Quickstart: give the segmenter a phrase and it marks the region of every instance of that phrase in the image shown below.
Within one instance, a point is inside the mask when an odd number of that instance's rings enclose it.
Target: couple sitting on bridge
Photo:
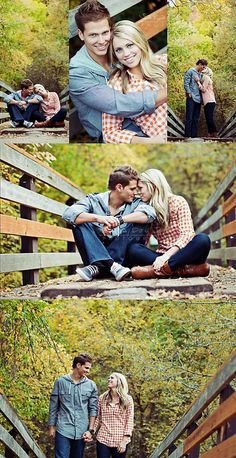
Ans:
[[[214,119],[214,112],[216,104],[212,81],[213,73],[211,69],[207,67],[208,63],[206,59],[199,59],[196,63],[196,68],[191,68],[185,73],[184,80],[184,87],[186,94],[186,110],[185,133],[185,137],[190,138],[197,137],[198,125],[201,107],[202,102],[204,106],[204,111],[208,133],[208,137],[217,137],[217,130]]]
[[[97,388],[95,383],[87,377],[91,368],[92,358],[86,353],[75,357],[73,361],[71,373],[58,378],[55,382],[50,399],[49,420],[49,437],[55,440],[55,458],[83,458],[85,444],[90,442],[96,437],[97,458],[125,458],[128,444],[130,443],[133,428],[134,412],[133,398],[128,394],[128,385],[124,375],[115,371],[108,377],[107,390],[98,399]]]
[[[119,166],[109,175],[108,186],[109,192],[90,194],[80,201],[67,208],[62,217],[72,225],[75,241],[85,267],[78,267],[77,272],[82,280],[90,281],[97,277],[113,276],[117,281],[121,281],[128,277],[136,279],[155,278],[163,278],[175,276],[187,277],[194,276],[207,276],[209,272],[209,267],[206,261],[210,248],[210,240],[207,234],[195,234],[189,206],[184,197],[173,194],[167,181],[161,171],[154,169],[147,170],[139,175],[131,166]],[[157,252],[147,246],[151,234],[155,237],[158,243]]]
[[[14,92],[6,96],[4,100],[7,104],[11,119],[11,126],[15,128],[23,126],[27,128],[36,127],[62,127],[65,125],[64,121],[66,117],[67,111],[65,108],[61,108],[59,98],[56,92],[50,92],[45,89],[43,85],[39,84],[33,85],[33,81],[26,79],[20,82],[20,90]]]
[[[80,6],[75,18],[78,29],[78,34],[84,45],[70,61],[70,96],[77,110],[81,123],[90,136],[98,142],[113,143],[165,143],[167,136],[167,119],[166,56],[154,55],[141,29],[133,22],[126,20],[120,21],[113,26],[109,11],[96,0],[88,0]]]

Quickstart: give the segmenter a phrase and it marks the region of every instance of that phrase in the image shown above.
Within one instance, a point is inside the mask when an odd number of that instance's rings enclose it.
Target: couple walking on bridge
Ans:
[[[79,354],[73,361],[71,373],[60,377],[56,380],[50,397],[49,420],[49,436],[55,440],[55,458],[83,458],[85,444],[90,442],[96,437],[97,458],[125,458],[128,444],[130,444],[133,427],[134,410],[132,397],[128,393],[128,385],[125,376],[117,372],[113,372],[108,378],[107,389],[98,399],[97,388],[95,383],[87,377],[91,368],[92,362],[92,358],[87,354]]]
[[[209,272],[209,267],[206,261],[210,248],[210,240],[207,234],[195,234],[190,209],[185,198],[174,194],[162,172],[153,168],[140,174],[130,166],[119,166],[109,175],[107,192],[90,194],[64,211],[63,218],[71,224],[76,244],[85,267],[78,267],[77,272],[83,281],[90,281],[97,277],[103,277],[113,276],[117,281],[121,281],[128,277],[136,279],[155,278],[162,278],[174,276],[188,277],[195,276],[207,276]],[[151,235],[155,237],[158,243],[157,252],[147,247]]]

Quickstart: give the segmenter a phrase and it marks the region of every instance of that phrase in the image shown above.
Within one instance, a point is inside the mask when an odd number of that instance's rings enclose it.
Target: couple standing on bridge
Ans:
[[[83,458],[85,444],[90,442],[96,438],[97,458],[125,458],[128,444],[130,443],[133,428],[134,410],[133,399],[128,393],[128,385],[125,376],[118,372],[114,372],[109,376],[107,385],[108,389],[98,399],[97,388],[95,383],[87,377],[91,368],[92,358],[86,353],[75,357],[73,361],[71,373],[60,377],[56,380],[50,398],[49,419],[48,423],[49,427],[49,437],[55,439],[55,458]]]
[[[117,281],[121,281],[128,277],[135,279],[156,278],[163,278],[175,276],[187,277],[196,276],[207,276],[209,272],[209,267],[206,261],[210,248],[210,240],[207,234],[195,234],[189,205],[183,197],[173,193],[163,173],[159,170],[151,169],[139,174],[131,166],[120,166],[115,168],[108,178],[108,192],[90,194],[64,211],[63,218],[71,224],[76,244],[85,267],[78,267],[77,272],[83,281],[91,281],[95,278],[114,277]],[[157,251],[150,249],[147,245],[152,234],[158,242]]]
[[[65,108],[61,108],[59,98],[56,92],[50,92],[45,89],[43,85],[39,84],[34,84],[30,79],[26,79],[20,82],[20,90],[13,92],[5,97],[3,101],[7,103],[7,107],[11,118],[10,126],[16,128],[25,126],[26,128],[37,127],[62,127],[65,125],[64,121],[66,117],[67,111]]]
[[[88,133],[90,137],[101,143],[165,143],[167,139],[167,94],[166,55],[154,55],[142,30],[134,23],[125,19],[113,25],[111,17],[107,8],[96,0],[88,0],[81,4],[75,16],[78,34],[84,45],[70,61],[70,95],[78,114],[81,124]]]
[[[208,63],[206,59],[199,59],[196,63],[196,67],[191,68],[185,72],[184,79],[184,87],[186,94],[186,109],[185,132],[185,138],[193,138],[197,137],[199,117],[200,115],[201,105],[203,102],[204,110],[208,133],[208,137],[217,137],[217,130],[214,119],[214,113],[216,102],[213,87],[213,81],[212,83],[213,74],[212,70],[208,67]]]

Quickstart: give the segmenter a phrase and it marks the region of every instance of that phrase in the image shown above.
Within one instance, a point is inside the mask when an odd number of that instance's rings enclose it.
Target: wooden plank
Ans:
[[[100,3],[104,5],[108,10],[110,14],[112,17],[137,4],[141,2],[143,0],[125,0],[125,4],[119,0],[101,0]],[[80,5],[76,6],[78,7],[69,10],[69,38],[72,38],[77,35],[77,26],[74,19],[75,14],[78,10]]]
[[[6,397],[2,394],[0,396],[0,409],[2,413],[14,427],[19,433],[24,440],[30,448],[33,451],[37,458],[45,458],[45,454],[41,451],[36,442],[32,437],[23,421],[20,418],[15,409],[11,406]]]
[[[232,235],[236,235],[236,220],[235,220],[233,221],[232,221],[228,223],[223,226],[224,237],[227,237]]]
[[[53,225],[43,223],[6,215],[0,215],[0,229],[1,233],[14,235],[21,236],[41,238],[51,239],[56,240],[63,240],[69,242],[74,242],[74,238],[71,229],[69,229]]]
[[[236,415],[236,392],[234,392],[229,398],[219,405],[217,409],[208,417],[206,419],[201,425],[188,436],[184,442],[183,454],[189,453],[196,445],[200,444],[208,437],[224,424]]]
[[[184,131],[185,127],[183,123],[180,119],[174,112],[170,107],[169,105],[168,108],[168,112],[178,123],[178,125],[179,123],[182,127]]]
[[[0,102],[0,108],[7,108],[7,103],[3,102]]]
[[[219,130],[218,134],[222,134],[221,133],[224,129],[225,127],[230,121],[235,115],[236,117],[236,109],[233,110],[233,111],[226,120],[224,124],[220,130]]]
[[[232,136],[232,132],[236,131],[235,130],[236,124],[236,118],[235,118],[233,119],[232,119],[230,123],[226,126],[225,125],[225,129],[221,132],[220,137],[228,137]]]
[[[236,192],[230,196],[224,203],[223,206],[223,210],[222,212],[224,216],[236,207]]]
[[[15,455],[19,458],[29,458],[29,456],[16,441],[2,426],[1,424],[0,426],[0,441],[8,447],[11,451],[15,453]]]
[[[41,195],[37,193],[23,188],[7,181],[7,180],[1,178],[0,185],[1,190],[0,197],[8,201],[12,201],[21,204],[25,205],[31,208],[34,208],[57,215],[61,216],[65,209],[66,209],[66,205],[53,200],[47,197]]]
[[[70,95],[69,94],[69,85],[68,85],[60,92],[59,96],[60,98],[64,96],[66,94]]]
[[[214,447],[212,449],[207,452],[200,455],[200,458],[235,458],[236,456],[236,435],[233,436]]]
[[[140,20],[135,23],[141,28],[145,35],[147,39],[149,39],[153,37],[167,28],[167,6],[164,6],[159,9],[150,14],[149,14]]]
[[[226,247],[228,248],[223,248],[215,249],[211,250],[208,256],[208,259],[221,259],[221,260],[226,262],[228,260],[236,260],[236,247]]]
[[[4,98],[8,95],[10,95],[0,90],[0,97],[3,98]]]
[[[0,113],[0,119],[6,119],[10,118],[10,114],[7,112],[5,113]]]
[[[0,255],[2,273],[7,272],[23,271],[33,269],[38,269],[52,267],[72,265],[76,265],[81,263],[81,258],[79,253],[71,253],[62,252],[58,253],[30,253],[4,254]]]
[[[220,220],[223,216],[222,211],[222,204],[207,220],[198,227],[197,226],[196,232],[199,233],[206,231],[209,228],[214,224]],[[195,221],[194,222],[195,224]]]
[[[72,182],[68,179],[62,175],[32,156],[23,149],[15,145],[8,145],[2,144],[0,150],[0,158],[3,162],[15,167],[33,177],[38,179],[51,186],[58,190],[63,192],[71,197],[79,200],[84,197],[84,193]]]
[[[236,166],[234,166],[229,172],[224,179],[220,185],[219,185],[214,193],[209,199],[205,205],[200,211],[194,221],[196,225],[200,222],[203,217],[207,215],[208,211],[215,205],[222,196],[226,190],[230,188],[234,181],[236,177]]]
[[[2,87],[7,90],[11,92],[14,92],[14,89],[12,87],[2,80],[0,80],[0,87]]]
[[[178,125],[175,121],[168,116],[167,117],[167,123],[168,129],[169,131],[169,127],[173,126],[176,130],[177,131],[176,134],[181,134],[181,137],[184,133],[184,129],[183,131],[182,126]]]
[[[184,433],[187,428],[193,421],[197,419],[202,412],[218,395],[223,389],[226,386],[233,380],[236,375],[236,350],[230,356],[228,360],[220,367],[215,375],[211,379],[207,385],[194,402],[190,406],[188,410],[178,422],[174,428],[170,432],[161,444],[155,449],[150,458],[158,458]]]

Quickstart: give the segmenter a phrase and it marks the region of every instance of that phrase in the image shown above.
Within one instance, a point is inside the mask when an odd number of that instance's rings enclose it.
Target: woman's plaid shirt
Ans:
[[[182,196],[174,195],[169,198],[169,204],[170,220],[168,228],[160,228],[157,220],[153,220],[147,242],[152,234],[157,240],[158,242],[158,252],[164,253],[173,246],[178,246],[180,250],[185,247],[195,235],[191,213],[189,206],[186,200]]]
[[[103,395],[99,397],[98,406],[98,415],[95,424],[95,430],[99,425],[99,429],[97,435],[97,440],[101,443],[105,444],[109,447],[117,447],[120,443],[125,435],[129,436],[131,437],[133,428],[134,414],[134,407],[132,397],[128,396],[129,401],[128,405],[126,409],[122,409],[118,403],[113,406],[107,402],[107,398]]]
[[[145,114],[132,118],[137,126],[149,137],[163,136],[167,136],[167,104],[165,103],[156,108],[154,112],[150,114]],[[103,131],[103,136],[105,143],[131,143],[132,138],[136,135],[136,133],[122,128],[124,117],[103,113],[102,117]],[[141,92],[145,89],[154,90],[158,90],[155,84],[139,77],[133,74],[128,71],[130,79],[127,90],[127,92]],[[121,78],[116,74],[111,83],[107,83],[116,90],[122,91],[122,87]]]

